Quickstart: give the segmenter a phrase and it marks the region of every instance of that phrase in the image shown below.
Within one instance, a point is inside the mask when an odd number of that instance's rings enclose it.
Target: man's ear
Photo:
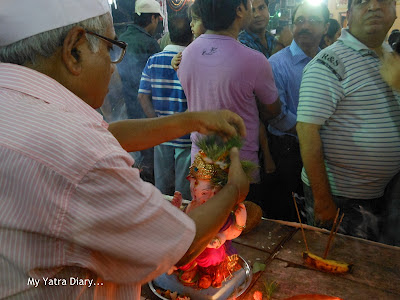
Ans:
[[[329,22],[325,24],[324,32],[323,33],[324,35],[327,34],[330,24]]]
[[[85,30],[81,27],[73,27],[68,33],[66,37],[63,42],[62,51],[62,59],[67,70],[74,75],[79,75],[82,69],[81,66],[81,60],[80,51],[81,45],[85,43],[86,40],[85,35]]]
[[[243,4],[242,2],[236,9],[236,15],[241,18],[243,18],[244,14],[244,10],[246,9]]]
[[[328,46],[330,46],[332,43],[332,41],[329,36],[325,35],[323,37],[325,45]]]
[[[154,24],[158,24],[159,18],[159,17],[153,14],[151,18],[152,23]]]
[[[350,11],[352,9],[349,9],[349,10],[348,9],[346,13],[347,25],[349,24],[349,22],[351,15],[351,11]]]

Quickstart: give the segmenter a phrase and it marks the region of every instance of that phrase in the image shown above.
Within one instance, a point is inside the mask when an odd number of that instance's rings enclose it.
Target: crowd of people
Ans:
[[[399,246],[400,184],[400,91],[389,61],[400,59],[385,40],[396,17],[395,0],[348,0],[348,27],[340,30],[325,5],[298,4],[292,15],[292,28],[276,38],[266,30],[269,19],[268,0],[195,0],[186,13],[168,16],[169,36],[163,51],[153,35],[163,15],[156,0],[136,0],[133,22],[117,40],[108,0],[59,1],[45,0],[0,2],[0,101],[2,108],[0,144],[0,299],[139,299],[142,284],[176,266],[182,266],[196,258],[219,231],[233,209],[246,199],[261,205],[266,217],[297,221],[292,198],[302,199],[306,223],[329,228],[339,208],[344,214],[341,233]],[[190,199],[189,181],[185,178],[198,149],[196,142],[201,135],[216,133],[226,138],[238,135],[243,138],[243,148],[230,151],[231,164],[227,184],[203,205],[186,214],[164,200],[163,195],[179,190],[186,199]],[[110,79],[122,92],[127,119],[106,123],[107,117],[98,113],[113,86],[109,87]],[[249,181],[240,164],[242,158],[260,166]],[[91,286],[66,283],[71,277],[91,280]],[[45,278],[57,280],[58,284],[46,284]],[[141,171],[132,165],[141,158]]]

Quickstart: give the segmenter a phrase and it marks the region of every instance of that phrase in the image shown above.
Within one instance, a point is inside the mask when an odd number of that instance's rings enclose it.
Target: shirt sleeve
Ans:
[[[147,94],[151,94],[151,71],[150,67],[152,63],[151,60],[152,57],[150,57],[147,62],[142,72],[140,81],[138,93]]]
[[[239,42],[244,45],[250,48],[251,48],[252,44],[248,37],[247,33],[244,31],[243,31],[239,34],[238,38]]]
[[[74,241],[69,253],[70,263],[92,270],[105,280],[121,284],[133,283],[142,284],[165,272],[172,266],[178,262],[190,246],[195,234],[195,224],[189,217],[164,199],[160,191],[150,184],[141,180],[138,169],[130,167],[131,158],[129,154],[121,152],[110,154],[98,161],[93,167],[83,178],[75,190],[69,205],[68,214],[69,239]]]
[[[271,67],[267,59],[263,55],[261,60],[259,60],[260,64],[259,65],[259,70],[255,78],[255,95],[262,104],[272,104],[278,97],[278,92],[274,80]]]
[[[300,90],[299,103],[297,113],[297,121],[307,123],[322,125],[333,115],[336,110],[338,104],[344,97],[344,92],[341,84],[335,74],[322,64],[316,61],[311,63],[305,68],[302,79]]]
[[[279,97],[281,104],[281,112],[278,116],[273,119],[269,121],[269,124],[274,127],[280,131],[284,132],[293,128],[296,124],[296,114],[292,113],[289,109],[287,104],[287,100],[286,81],[289,79],[284,76],[284,74],[282,71],[283,67],[281,67],[277,61],[270,60],[271,65],[275,81],[275,83],[279,93]]]

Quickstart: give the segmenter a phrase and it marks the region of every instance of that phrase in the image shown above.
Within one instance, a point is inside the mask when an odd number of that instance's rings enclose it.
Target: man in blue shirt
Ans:
[[[295,220],[297,219],[292,198],[292,192],[303,195],[301,176],[302,164],[298,140],[295,125],[296,127],[297,108],[299,100],[299,92],[303,69],[319,51],[319,43],[323,34],[328,30],[329,11],[325,4],[315,6],[305,2],[296,7],[293,14],[292,21],[294,25],[293,32],[294,39],[291,45],[271,56],[269,60],[271,65],[282,106],[281,115],[270,121],[268,129],[271,134],[270,139],[270,149],[276,165],[276,171],[274,177],[275,198],[277,202],[273,204],[272,209],[276,210],[276,218]]]
[[[138,99],[147,117],[151,118],[170,115],[187,111],[187,105],[186,97],[178,78],[176,71],[172,68],[171,63],[172,58],[178,53],[183,51],[193,38],[189,20],[186,14],[169,17],[168,27],[172,44],[166,46],[163,51],[152,56],[148,60],[141,77],[138,95]],[[190,134],[177,139],[160,144],[154,148],[154,165],[155,185],[164,194],[173,195],[175,190],[180,191],[184,199],[191,199],[190,194],[189,181],[185,178],[188,174],[191,160],[191,145]]]

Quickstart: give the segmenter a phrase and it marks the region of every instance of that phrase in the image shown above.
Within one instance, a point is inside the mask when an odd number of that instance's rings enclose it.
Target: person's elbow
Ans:
[[[271,105],[271,119],[276,117],[277,116],[281,113],[281,103],[278,97],[275,102]]]
[[[266,105],[262,105],[262,107],[260,109],[260,114],[261,118],[264,122],[268,121],[277,117],[281,114],[281,103],[278,97],[273,103]]]

